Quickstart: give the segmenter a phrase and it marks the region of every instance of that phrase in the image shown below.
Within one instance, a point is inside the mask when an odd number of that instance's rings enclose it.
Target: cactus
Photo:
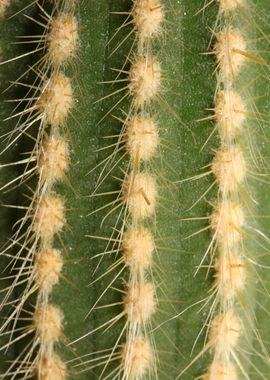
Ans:
[[[1,277],[0,376],[4,379],[23,379],[35,377],[42,380],[87,379],[199,379],[210,380],[267,379],[269,371],[268,312],[269,229],[268,214],[268,164],[269,18],[269,0],[225,0],[213,1],[177,0],[31,1],[0,1],[1,45],[1,214]]]

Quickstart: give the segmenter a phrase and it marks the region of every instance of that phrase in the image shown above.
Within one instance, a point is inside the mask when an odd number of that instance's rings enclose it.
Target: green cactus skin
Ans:
[[[210,274],[206,279],[204,269],[194,277],[195,270],[212,237],[208,230],[190,238],[186,238],[210,224],[207,220],[192,221],[187,219],[210,215],[211,205],[217,193],[216,187],[190,210],[189,209],[213,183],[213,177],[207,176],[200,180],[174,183],[201,173],[200,169],[211,163],[214,149],[218,146],[218,140],[215,136],[201,152],[202,147],[213,129],[213,123],[196,121],[209,116],[213,103],[215,85],[213,56],[200,54],[212,50],[213,44],[208,48],[212,32],[208,29],[214,25],[218,9],[216,4],[211,4],[201,13],[196,14],[204,6],[204,1],[180,0],[163,1],[168,10],[166,32],[156,43],[155,48],[159,53],[162,69],[170,71],[165,76],[176,81],[165,81],[162,97],[170,107],[156,105],[158,118],[164,144],[153,165],[166,179],[168,185],[160,188],[160,205],[157,209],[156,223],[159,251],[155,257],[162,277],[155,280],[160,284],[157,298],[161,300],[152,325],[158,327],[153,333],[160,359],[156,378],[161,379],[175,379],[202,349],[204,342],[203,333],[191,354],[192,346],[204,322],[207,311],[198,313],[199,306],[190,307],[206,297],[214,281]],[[124,27],[111,43],[106,45],[125,17],[112,12],[129,12],[132,6],[131,1],[124,0],[80,1],[78,15],[80,26],[80,48],[75,65],[75,95],[77,102],[74,112],[77,123],[70,117],[68,121],[68,130],[70,137],[72,166],[67,175],[75,191],[65,184],[57,185],[57,192],[65,197],[67,208],[73,209],[67,214],[68,226],[61,235],[64,247],[65,264],[61,281],[52,292],[52,302],[60,307],[64,314],[64,337],[57,348],[61,356],[67,363],[69,370],[69,378],[82,380],[98,378],[102,367],[87,370],[86,356],[79,361],[78,357],[109,348],[114,345],[124,323],[123,319],[103,334],[101,329],[73,344],[69,344],[97,328],[122,311],[122,305],[107,309],[96,310],[85,318],[100,293],[112,279],[111,274],[89,286],[100,274],[104,273],[115,260],[113,255],[105,257],[93,276],[98,260],[91,258],[105,249],[104,241],[85,236],[109,236],[116,219],[117,213],[111,215],[100,228],[103,212],[88,215],[115,197],[91,197],[100,172],[99,168],[84,176],[107,156],[107,151],[95,152],[109,143],[103,136],[118,134],[122,125],[110,115],[100,121],[106,113],[118,101],[116,96],[94,103],[123,85],[98,84],[98,82],[114,80],[115,74],[110,68],[120,69],[129,51],[133,36],[110,57],[113,47],[126,36],[130,29]],[[266,66],[251,74],[257,79],[252,92],[260,113],[266,116],[256,139],[266,163],[268,158],[268,139],[269,75]],[[33,23],[21,14],[9,20],[1,20],[1,61],[27,50],[28,46],[12,45],[17,35],[30,34]],[[258,51],[263,51],[264,59],[268,58],[269,43],[267,17],[269,5],[267,0],[252,1],[250,12],[258,28],[250,28],[250,38],[255,38]],[[268,184],[257,180],[252,187],[258,204],[255,214],[257,218],[256,226],[268,236],[269,220]],[[8,82],[16,79],[34,59],[30,56],[0,67],[1,90],[8,86]],[[12,234],[11,226],[18,218],[16,210],[3,207],[1,211],[1,240],[4,246]],[[180,378],[186,379],[197,378],[204,373],[211,357],[206,354],[198,359]],[[1,94],[1,120],[11,115],[13,105],[3,101],[18,98],[18,89],[13,87],[9,92]],[[0,367],[2,374],[10,364],[5,362],[14,360],[26,342],[20,342],[6,353],[0,352]],[[24,186],[0,195],[2,204],[21,204]],[[1,164],[15,161],[22,152],[26,151],[27,142],[23,141],[0,158]],[[258,307],[257,324],[266,342],[268,334],[268,314]],[[248,369],[251,380],[267,378],[270,368],[255,356],[254,363],[265,376]],[[1,186],[19,174],[15,167],[1,169]],[[121,301],[121,294],[109,290],[102,299],[100,305]],[[102,192],[119,190],[119,182],[109,176],[102,186]],[[266,291],[258,289],[259,301],[266,311],[269,303]],[[32,2],[24,0],[19,3],[14,2],[7,14],[12,14]],[[13,121],[1,122],[1,135],[15,127]],[[129,105],[127,101],[115,109],[111,115],[121,116],[120,107],[126,111]],[[34,4],[24,12],[34,17],[40,12]],[[268,269],[258,269],[267,289]],[[111,174],[122,179],[121,168],[125,169],[126,161]],[[5,268],[8,261],[6,257],[1,256],[1,268]],[[123,289],[123,282],[121,278],[113,286]],[[270,265],[270,261],[265,254],[262,261],[264,265]],[[116,367],[117,363],[112,363],[107,370],[106,374]],[[5,336],[1,336],[1,346],[5,344]],[[180,317],[169,319],[186,310]],[[6,316],[3,309],[1,316]]]

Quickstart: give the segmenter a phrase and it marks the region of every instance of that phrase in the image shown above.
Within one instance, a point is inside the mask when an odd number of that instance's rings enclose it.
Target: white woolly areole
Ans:
[[[65,380],[67,377],[67,369],[65,364],[56,353],[52,352],[54,353],[48,353],[46,356],[46,353],[40,356],[37,367],[38,371],[38,379],[41,380]]]
[[[60,251],[52,248],[47,248],[38,252],[35,262],[34,273],[35,271],[35,280],[40,290],[44,295],[48,295],[51,291],[53,287],[58,283],[61,272],[63,266],[63,262]]]
[[[149,282],[143,282],[141,283],[129,284],[126,294],[124,297],[124,308],[128,319],[130,323],[144,323],[151,318],[151,317],[155,312],[156,309],[155,292],[153,284]]]
[[[46,182],[50,186],[56,182],[65,178],[65,173],[69,166],[69,160],[68,143],[61,137],[56,137],[52,135],[45,139],[41,147],[40,152],[38,163],[38,167],[41,178],[41,182]]]
[[[130,215],[135,219],[142,219],[150,216],[154,213],[156,205],[157,189],[156,181],[149,173],[143,172],[134,174],[133,171],[131,174],[125,177],[123,184],[122,190],[123,198],[127,205]]]
[[[213,174],[214,174],[217,180],[219,188],[219,191],[225,195],[228,192],[232,192],[239,189],[240,186],[243,182],[246,176],[246,164],[243,153],[242,149],[238,146],[232,146],[227,148],[222,148],[216,152],[214,159],[211,166]]]
[[[220,298],[228,300],[234,297],[236,298],[241,296],[241,292],[245,289],[247,275],[246,270],[247,265],[244,261],[243,258],[236,254],[232,251],[222,255],[216,259],[214,267],[216,272],[214,276],[215,278],[215,286],[219,293]]]
[[[138,57],[132,64],[129,74],[129,91],[133,99],[134,103],[136,107],[140,107],[144,105],[144,103],[148,103],[157,95],[160,90],[161,78],[161,72],[160,65],[155,57],[150,56],[148,57]]]
[[[209,332],[209,342],[214,348],[217,354],[223,355],[227,355],[234,350],[238,342],[239,338],[241,334],[241,326],[239,320],[233,312],[230,310],[225,313],[217,315],[211,322]]]
[[[128,265],[132,271],[139,272],[149,269],[152,264],[152,259],[154,248],[154,240],[151,232],[147,229],[141,226],[137,227],[131,227],[124,233],[123,237],[123,241],[122,245],[123,255],[126,265]]]
[[[133,21],[135,25],[139,40],[144,41],[156,37],[161,33],[162,29],[162,24],[164,21],[164,10],[161,4],[161,0],[133,0],[134,4],[132,13]]]
[[[71,80],[67,77],[60,73],[57,73],[47,80],[41,90],[41,93],[37,102],[36,105],[39,111],[44,118],[44,122],[51,125],[56,126],[60,126],[64,124],[73,105],[73,92],[71,84]]]
[[[157,125],[153,119],[140,116],[135,116],[128,121],[126,133],[125,135],[126,139],[126,148],[129,154],[133,161],[139,160],[146,161],[152,158],[156,151],[158,146],[159,141]]]
[[[33,317],[33,322],[36,329],[36,333],[39,338],[44,345],[51,344],[59,340],[61,333],[62,323],[63,317],[62,313],[59,308],[51,304],[47,304],[44,306],[36,308],[35,313]]]
[[[37,236],[47,241],[51,240],[55,234],[59,233],[62,229],[66,222],[65,218],[65,214],[64,203],[61,197],[51,193],[44,195],[37,205],[37,207],[34,215],[33,226]]]
[[[73,59],[78,48],[79,39],[78,36],[78,26],[76,18],[72,15],[68,14],[61,14],[55,18],[51,20],[50,25],[50,30],[47,36],[47,42],[48,58],[51,62],[54,67],[58,67],[68,62]]]
[[[215,52],[221,77],[229,77],[236,76],[239,72],[245,61],[246,45],[245,41],[241,33],[238,29],[233,29],[230,25],[220,32],[217,36],[217,40],[215,48]]]
[[[225,13],[226,12],[232,11],[244,5],[245,1],[246,0],[218,0],[220,5],[220,10]]]
[[[11,0],[0,0],[0,18],[3,18],[5,14],[6,10],[10,4],[11,2]]]
[[[210,225],[214,236],[219,246],[223,249],[228,249],[235,246],[241,239],[243,234],[242,230],[245,222],[244,214],[242,208],[239,203],[227,200],[224,200],[217,203],[214,209],[210,218]]]
[[[214,360],[210,365],[210,366],[207,372],[203,377],[203,380],[239,380],[236,369],[232,362],[228,360]]]
[[[123,377],[132,380],[142,379],[144,375],[148,374],[150,370],[153,360],[153,354],[151,346],[148,341],[147,341],[142,338],[138,337],[127,341],[123,347],[121,354],[122,354],[122,367],[126,376]]]
[[[217,127],[220,137],[222,141],[230,141],[234,139],[243,129],[244,124],[246,120],[246,108],[244,103],[242,99],[239,94],[234,91],[230,90],[224,91],[218,91],[215,101],[215,118],[217,122]]]

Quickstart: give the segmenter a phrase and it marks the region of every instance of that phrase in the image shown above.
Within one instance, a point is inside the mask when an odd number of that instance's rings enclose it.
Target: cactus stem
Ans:
[[[123,178],[117,178],[121,185],[121,189],[116,192],[117,198],[94,212],[109,207],[110,209],[102,220],[102,224],[114,212],[119,212],[113,234],[107,239],[108,243],[104,253],[111,252],[121,253],[121,257],[112,264],[98,279],[108,274],[114,269],[118,268],[118,272],[108,286],[102,293],[92,308],[99,308],[98,304],[106,292],[123,272],[123,268],[128,270],[128,278],[125,282],[125,289],[115,289],[122,294],[122,301],[117,303],[123,305],[123,310],[104,325],[113,324],[121,318],[127,318],[123,328],[104,365],[100,377],[105,376],[105,372],[111,361],[120,358],[118,365],[108,376],[115,377],[116,373],[123,379],[141,379],[156,373],[157,354],[151,332],[151,323],[157,308],[155,281],[153,277],[154,253],[156,249],[152,225],[154,225],[159,196],[158,191],[159,185],[151,163],[157,154],[160,143],[158,121],[153,115],[152,109],[154,101],[165,102],[160,95],[163,89],[162,81],[167,80],[163,75],[158,59],[153,53],[153,43],[164,32],[165,14],[164,6],[160,0],[134,0],[132,10],[126,16],[124,23],[118,28],[110,42],[114,39],[119,30],[128,25],[132,25],[132,31],[116,47],[109,56],[112,56],[133,33],[135,37],[126,61],[120,70],[116,70],[117,76],[114,82],[128,82],[123,87],[102,98],[103,100],[125,90],[125,93],[101,120],[113,111],[128,96],[130,100],[129,108],[123,118],[116,117],[122,124],[121,132],[117,137],[117,143],[109,146],[114,147],[114,152],[98,166],[103,165],[102,172],[98,179],[94,196],[103,196],[104,193],[95,193],[104,180],[119,163],[116,158],[116,154],[123,152],[123,157],[128,158],[127,170],[122,170]],[[130,62],[129,70],[124,69],[128,61]],[[121,74],[125,75],[125,79],[118,79]],[[101,308],[111,306],[106,304]],[[108,196],[113,194],[108,192]]]
[[[205,323],[207,330],[205,347],[192,362],[191,365],[208,350],[213,354],[213,358],[202,378],[206,380],[236,380],[242,378],[249,379],[248,370],[249,365],[263,378],[252,359],[242,355],[241,350],[245,347],[246,351],[252,351],[250,344],[250,337],[251,331],[258,341],[261,348],[259,355],[267,360],[266,348],[262,338],[254,323],[253,309],[248,310],[252,305],[244,297],[250,295],[256,291],[249,281],[257,272],[253,262],[254,253],[248,245],[248,238],[254,239],[249,219],[254,218],[253,205],[255,197],[249,183],[249,176],[257,159],[253,157],[257,149],[254,135],[248,142],[244,134],[252,136],[248,130],[249,126],[250,108],[256,109],[255,103],[250,106],[252,79],[247,86],[243,82],[242,75],[248,75],[249,66],[253,64],[260,66],[267,62],[262,58],[252,53],[247,30],[239,20],[239,13],[247,14],[248,5],[247,1],[226,0],[218,2],[219,6],[218,19],[213,34],[216,40],[214,51],[217,63],[216,73],[217,81],[213,112],[214,112],[215,129],[218,133],[220,144],[219,148],[214,151],[214,157],[209,170],[205,175],[212,173],[218,188],[218,195],[209,218],[209,222],[212,233],[212,239],[207,251],[210,255],[210,263],[206,267],[208,272],[214,270],[214,282],[210,295],[207,299],[205,306],[210,302],[210,310]],[[200,266],[201,268],[206,258],[205,254]],[[178,377],[186,371],[189,365]]]
[[[13,376],[13,371],[22,374],[22,379],[36,375],[41,380],[63,380],[67,378],[68,370],[65,364],[55,351],[55,346],[58,341],[63,339],[63,315],[60,309],[49,301],[53,288],[59,282],[64,262],[61,252],[55,248],[55,239],[67,224],[65,207],[63,197],[56,192],[55,184],[66,180],[66,173],[70,166],[67,134],[63,133],[69,115],[74,104],[74,97],[71,79],[63,74],[63,69],[73,61],[78,49],[78,28],[77,21],[74,15],[75,5],[65,0],[53,4],[51,16],[38,1],[33,2],[39,9],[43,17],[42,22],[31,17],[32,21],[44,29],[42,36],[23,36],[25,42],[34,41],[39,46],[28,54],[34,54],[38,51],[42,51],[44,55],[14,83],[29,88],[26,98],[19,100],[20,104],[26,100],[26,106],[22,112],[16,112],[11,117],[18,117],[16,131],[11,132],[12,141],[7,148],[14,144],[18,138],[26,134],[29,136],[33,125],[38,126],[38,133],[32,137],[34,141],[34,148],[28,155],[28,159],[20,161],[13,164],[24,164],[26,168],[22,176],[14,180],[25,182],[34,174],[37,180],[35,186],[30,195],[30,203],[23,218],[19,222],[12,246],[20,248],[15,260],[22,259],[22,266],[11,287],[11,291],[21,283],[22,279],[27,283],[16,304],[15,309],[2,326],[1,331],[11,322],[14,330],[10,332],[11,337],[8,346],[25,336],[25,331],[18,338],[12,339],[18,321],[22,319],[21,315],[32,293],[37,293],[34,310],[31,314],[31,326],[26,326],[25,330],[34,334],[31,344],[30,352],[23,350],[23,356],[19,356],[6,372],[5,377]],[[22,83],[22,78],[30,72],[36,73],[36,77],[32,85]],[[25,258],[25,249],[27,253]]]

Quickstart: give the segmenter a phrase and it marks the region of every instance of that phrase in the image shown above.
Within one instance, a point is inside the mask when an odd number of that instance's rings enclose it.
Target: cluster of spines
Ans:
[[[250,378],[241,357],[241,344],[251,332],[246,330],[247,322],[250,330],[256,331],[252,324],[252,315],[248,315],[246,308],[251,306],[244,305],[243,295],[247,288],[247,280],[250,274],[251,263],[245,242],[247,219],[251,207],[246,199],[247,176],[249,171],[248,148],[245,144],[246,140],[247,118],[248,113],[243,94],[239,92],[239,78],[249,61],[263,64],[263,60],[256,57],[249,53],[245,33],[235,26],[234,13],[244,10],[247,5],[247,1],[225,0],[219,2],[219,21],[222,27],[216,34],[215,54],[217,63],[217,85],[214,110],[215,126],[219,136],[220,146],[216,151],[211,165],[211,169],[218,187],[218,195],[210,219],[210,225],[212,232],[212,256],[210,265],[214,271],[214,278],[213,293],[214,299],[208,323],[208,341],[207,346],[213,352],[213,359],[203,377],[206,380],[237,380],[241,378]]]
[[[24,135],[35,122],[38,126],[33,153],[30,154],[29,161],[25,160],[27,167],[32,165],[34,160],[34,171],[37,177],[36,186],[30,204],[14,238],[14,245],[21,247],[14,260],[21,260],[23,264],[18,274],[16,270],[15,280],[12,289],[22,282],[26,282],[25,290],[19,298],[15,309],[2,327],[1,332],[12,321],[14,331],[17,321],[21,319],[21,311],[32,293],[36,291],[37,295],[34,311],[31,315],[31,327],[26,330],[35,334],[32,346],[23,358],[21,354],[12,364],[4,376],[14,378],[19,375],[23,378],[36,375],[41,380],[63,380],[67,378],[67,367],[55,350],[55,345],[63,334],[63,315],[60,309],[49,301],[54,287],[59,281],[64,262],[60,250],[55,247],[55,237],[59,235],[66,223],[65,208],[63,197],[57,194],[55,190],[55,183],[66,181],[66,173],[70,165],[67,135],[65,128],[67,120],[74,102],[74,98],[71,79],[62,72],[73,60],[77,52],[78,46],[78,23],[74,14],[75,3],[63,0],[54,3],[52,15],[49,15],[41,5],[37,3],[42,12],[44,31],[43,37],[37,36],[34,42],[39,44],[44,55],[32,69],[38,76],[33,85],[35,92],[30,99],[23,114],[27,116],[26,121],[21,118],[21,113],[17,127],[18,135]],[[22,176],[21,180],[28,180]],[[32,35],[29,39],[34,40]]]
[[[150,328],[153,315],[156,311],[157,305],[155,285],[153,279],[153,262],[155,247],[154,230],[158,192],[157,179],[151,164],[157,155],[160,140],[157,121],[153,111],[153,102],[159,98],[161,89],[161,69],[158,57],[153,54],[153,43],[162,33],[165,16],[164,6],[160,0],[133,0],[133,6],[122,26],[132,25],[135,38],[128,60],[130,64],[129,70],[119,70],[120,74],[127,73],[127,78],[118,80],[128,82],[126,87],[127,93],[123,98],[130,97],[129,109],[124,119],[119,119],[123,123],[116,147],[116,151],[121,144],[125,152],[122,157],[128,157],[128,164],[122,180],[121,189],[116,201],[121,207],[120,215],[117,219],[121,225],[114,228],[117,236],[109,238],[109,243],[113,245],[113,252],[120,251],[122,256],[109,271],[120,264],[128,269],[128,278],[125,282],[125,289],[121,290],[123,297],[122,302],[124,309],[119,316],[106,323],[111,323],[123,317],[127,319],[124,325],[125,337],[123,343],[123,331],[118,339],[103,369],[102,376],[110,360],[121,360],[120,364],[112,373],[118,372],[122,379],[136,379],[149,378],[150,374],[156,371],[155,367],[156,359],[155,348],[152,343]],[[107,160],[111,166],[111,159],[114,153]],[[116,278],[123,272],[121,268]]]
[[[159,140],[157,122],[150,111],[153,100],[159,95],[161,84],[161,68],[157,57],[153,55],[152,49],[153,39],[157,38],[161,31],[164,20],[164,9],[160,0],[134,0],[131,14],[136,34],[137,46],[134,50],[130,69],[128,90],[131,97],[131,109],[125,122],[125,131],[123,137],[125,141],[125,148],[130,159],[129,171],[125,175],[122,186],[122,196],[128,211],[128,216],[123,227],[122,244],[122,251],[125,264],[129,271],[129,277],[126,287],[123,301],[127,321],[126,340],[121,349],[123,379],[141,379],[149,375],[154,370],[155,356],[149,333],[149,327],[151,323],[151,319],[156,310],[156,291],[150,275],[153,267],[153,255],[155,248],[154,238],[150,222],[155,216],[158,192],[156,179],[151,170],[151,166],[147,164],[156,156]]]

